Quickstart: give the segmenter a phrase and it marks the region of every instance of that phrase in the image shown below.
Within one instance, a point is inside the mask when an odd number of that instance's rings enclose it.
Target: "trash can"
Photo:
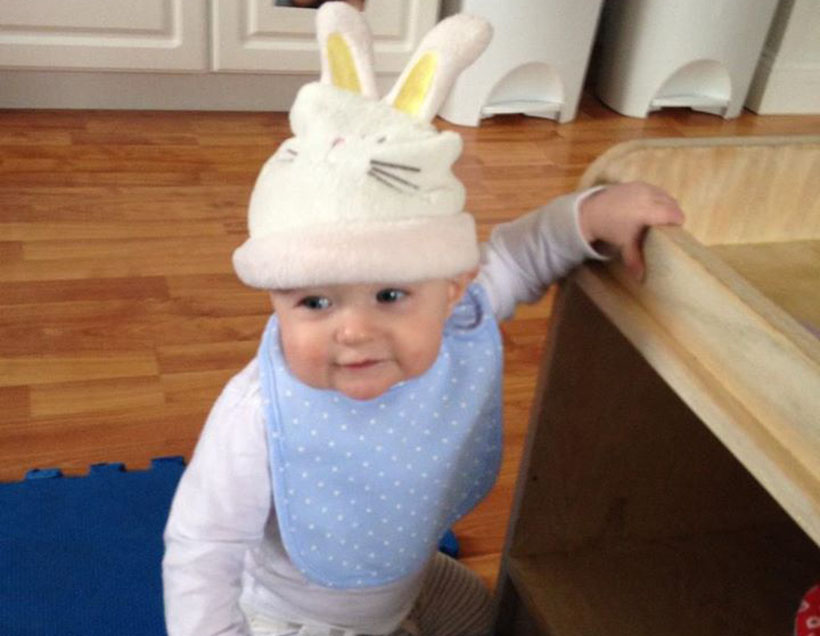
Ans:
[[[605,4],[599,37],[600,57],[596,61],[596,92],[602,101],[621,114],[642,118],[650,112],[666,107],[686,107],[730,118],[737,117],[742,109],[778,0],[613,0]]]
[[[601,0],[444,0],[443,15],[464,12],[484,17],[493,25],[494,33],[491,43],[479,59],[460,76],[438,114],[445,119],[460,125],[477,126],[482,118],[505,113],[521,113],[567,122],[575,117],[601,7]]]

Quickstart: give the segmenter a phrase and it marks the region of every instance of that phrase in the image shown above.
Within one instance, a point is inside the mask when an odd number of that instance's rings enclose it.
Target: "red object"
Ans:
[[[820,584],[811,588],[802,599],[795,621],[795,636],[820,636]]]

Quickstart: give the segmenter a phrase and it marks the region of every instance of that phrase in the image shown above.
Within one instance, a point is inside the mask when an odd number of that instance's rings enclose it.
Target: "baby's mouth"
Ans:
[[[353,362],[349,363],[339,364],[342,368],[352,370],[360,370],[369,368],[374,366],[380,363],[382,361],[375,359],[366,359],[361,361]]]

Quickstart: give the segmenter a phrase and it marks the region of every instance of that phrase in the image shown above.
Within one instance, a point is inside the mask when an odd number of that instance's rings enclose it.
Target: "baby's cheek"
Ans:
[[[427,371],[436,362],[441,344],[441,337],[428,331],[424,337],[419,337],[417,341],[411,346],[407,348],[405,359],[405,367],[407,374],[415,377],[420,375]]]
[[[327,374],[328,368],[326,352],[313,341],[309,340],[295,340],[283,343],[284,355],[291,371],[297,378],[308,385],[321,388],[327,383]]]

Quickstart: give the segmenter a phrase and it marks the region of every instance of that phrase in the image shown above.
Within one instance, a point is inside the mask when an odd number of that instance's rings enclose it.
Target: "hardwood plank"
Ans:
[[[225,235],[225,225],[217,221],[194,221],[184,224],[174,221],[153,220],[138,223],[116,222],[100,222],[91,224],[87,222],[64,222],[45,225],[39,222],[0,223],[0,235],[6,240],[32,241],[92,239],[160,238],[170,236],[196,236]]]
[[[132,377],[138,375],[158,375],[158,365],[153,352],[133,351],[122,351],[112,352],[97,351],[88,353],[51,354],[47,353],[35,356],[7,357],[0,359],[0,386],[15,386],[53,384],[57,382],[67,382],[108,378]]]
[[[227,382],[240,370],[241,366],[237,368],[223,368],[212,370],[200,370],[168,374],[164,374],[161,380],[166,399],[170,404],[193,405],[206,409],[210,407],[219,395]]]
[[[24,243],[21,241],[2,241],[0,244],[0,264],[7,263],[16,263],[22,261],[23,257]]]
[[[132,409],[127,411],[63,414],[42,418],[31,418],[15,421],[4,418],[0,420],[0,481],[19,480],[30,468],[58,467],[68,474],[85,474],[90,463],[120,461],[131,467],[146,467],[153,457],[176,455],[190,456],[202,425],[208,412],[208,406],[184,404],[168,404],[162,409]]]
[[[258,340],[268,316],[265,312],[256,315],[243,312],[244,304],[235,305],[230,302],[208,316],[209,303],[189,303],[184,300],[161,301],[147,300],[78,301],[67,303],[44,303],[40,305],[8,305],[0,313],[0,329],[9,337],[0,339],[0,354],[7,356],[35,355],[39,352],[70,352],[149,349],[165,345],[202,344],[212,342]]]
[[[167,299],[169,295],[166,280],[162,277],[132,277],[103,279],[88,278],[71,281],[56,281],[50,280],[20,283],[14,282],[0,284],[0,305],[34,304],[79,301]]]
[[[192,370],[207,371],[233,369],[246,365],[256,354],[259,347],[256,340],[250,341],[234,341],[205,344],[197,343],[192,344],[158,347],[157,354],[161,374],[175,374],[184,373]]]
[[[108,378],[86,381],[35,385],[31,387],[30,398],[30,414],[34,418],[79,413],[88,413],[161,408],[164,403],[164,395],[157,376]]]
[[[133,258],[129,260],[101,260],[97,257],[69,258],[64,259],[28,260],[24,263],[16,262],[6,264],[0,263],[0,279],[17,282],[52,280],[73,280],[89,278],[120,278],[144,275],[151,276],[210,273],[227,273],[233,270],[229,259],[233,250],[231,245],[223,245],[217,255],[210,253],[193,255],[189,258],[175,251],[166,252],[170,262],[145,258]]]
[[[41,146],[68,145],[72,143],[72,135],[69,131],[59,130],[23,130],[4,127],[0,127],[0,146],[4,147],[15,146],[29,147],[34,146]]]
[[[0,412],[7,421],[14,421],[29,418],[31,414],[30,407],[30,388],[27,386],[4,386],[0,388]]]
[[[26,165],[26,169],[11,170],[7,172],[0,172],[0,186],[7,187],[22,187],[42,184],[60,187],[67,187],[104,184],[113,186],[136,185],[150,184],[164,186],[174,186],[197,185],[201,182],[197,171],[166,171],[146,176],[145,174],[132,172],[128,170],[114,171],[102,169],[98,171],[54,172],[47,167],[53,164],[44,161],[40,168],[31,164]]]

